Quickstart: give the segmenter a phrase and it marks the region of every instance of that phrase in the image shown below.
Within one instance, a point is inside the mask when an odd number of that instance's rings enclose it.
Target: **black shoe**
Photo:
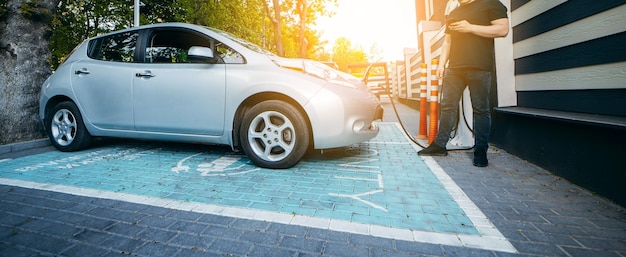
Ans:
[[[488,161],[486,151],[475,151],[474,153],[473,164],[474,166],[479,167],[484,167],[488,166]]]
[[[423,156],[447,156],[448,154],[446,148],[442,147],[439,146],[433,143],[429,145],[429,146],[418,152],[418,155]]]

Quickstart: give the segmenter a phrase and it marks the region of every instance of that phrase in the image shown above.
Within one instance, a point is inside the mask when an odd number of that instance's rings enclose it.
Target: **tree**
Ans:
[[[317,55],[318,44],[323,43],[319,41],[319,33],[311,28],[319,16],[329,16],[334,13],[328,11],[327,7],[332,4],[336,5],[338,0],[286,0],[280,1],[276,0],[272,0],[272,7],[268,4],[267,0],[261,0],[265,4],[267,17],[272,21],[276,48],[281,47],[283,51],[281,56],[290,57],[312,58]],[[278,29],[282,30],[277,32]]]
[[[377,43],[375,43],[370,46],[369,54],[367,59],[371,61],[369,62],[377,62],[384,58],[383,53],[383,49],[380,48]]]
[[[296,10],[299,16],[300,30],[299,36],[300,44],[300,56],[301,58],[305,58],[307,54],[307,41],[305,37],[306,28],[306,24],[307,18],[306,19],[307,9],[307,1],[305,0],[297,0]]]
[[[284,56],[284,50],[282,40],[283,40],[282,33],[282,23],[281,6],[278,0],[272,0],[273,6],[273,13],[271,12],[267,2],[263,0],[264,5],[268,16],[274,27],[274,42],[276,49],[277,54],[280,56]]]
[[[84,40],[90,37],[116,30],[132,27],[134,22],[132,5],[130,5],[128,0],[99,1],[83,0],[68,0],[60,2],[52,21],[51,25],[53,33],[50,40],[51,62],[52,68],[55,69],[60,64],[73,48]],[[186,13],[181,4],[174,0],[142,0],[143,5],[141,8],[140,24],[146,24],[163,22],[182,21]]]
[[[340,70],[346,71],[348,64],[355,63],[360,63],[367,62],[367,57],[364,51],[359,47],[353,47],[349,39],[341,37],[336,40],[332,50],[332,60],[338,65]]]
[[[183,7],[182,1],[170,0],[140,0],[144,5],[140,8],[141,10],[140,14],[141,24],[147,24],[169,22],[176,22],[185,20],[186,11]],[[128,0],[123,1],[125,5],[128,5]]]
[[[47,61],[50,55],[48,49],[49,27],[48,23],[51,18],[55,8],[60,0],[36,1],[8,0],[0,3],[0,144],[4,144],[35,139],[43,137],[41,122],[38,117],[38,99],[41,85],[51,72],[50,67]]]
[[[230,33],[261,46],[266,49],[273,50],[273,43],[270,43],[267,39],[271,30],[266,28],[266,16],[263,3],[258,0],[194,0],[181,0],[181,6],[186,12],[183,21],[195,24],[216,28]]]

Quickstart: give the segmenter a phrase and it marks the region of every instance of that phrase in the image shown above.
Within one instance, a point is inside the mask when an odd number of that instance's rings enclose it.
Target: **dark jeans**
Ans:
[[[455,126],[457,119],[460,99],[466,86],[469,87],[470,96],[473,109],[473,126],[475,141],[474,151],[487,151],[491,125],[490,100],[490,91],[492,74],[488,71],[473,69],[446,69],[444,73],[442,91],[442,97],[440,105],[441,111],[439,129],[435,141],[437,145],[444,147],[450,138],[451,131]]]

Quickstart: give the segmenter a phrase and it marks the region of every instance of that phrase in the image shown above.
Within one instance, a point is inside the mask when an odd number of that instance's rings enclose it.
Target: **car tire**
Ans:
[[[276,100],[269,100],[257,104],[248,110],[244,116],[239,135],[243,150],[251,161],[257,165],[264,168],[279,169],[289,168],[298,163],[308,150],[310,142],[310,130],[307,122],[302,113],[292,105],[282,101]]]
[[[58,104],[48,111],[46,117],[47,131],[52,144],[57,149],[64,152],[78,151],[86,148],[92,143],[92,137],[86,129],[81,115],[76,105],[72,102],[66,101]]]

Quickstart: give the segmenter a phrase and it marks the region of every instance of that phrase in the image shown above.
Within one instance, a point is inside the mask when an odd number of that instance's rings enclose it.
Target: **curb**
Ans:
[[[18,152],[31,149],[48,146],[51,145],[49,139],[39,139],[35,140],[15,143],[4,145],[0,145],[0,155],[3,154]]]

